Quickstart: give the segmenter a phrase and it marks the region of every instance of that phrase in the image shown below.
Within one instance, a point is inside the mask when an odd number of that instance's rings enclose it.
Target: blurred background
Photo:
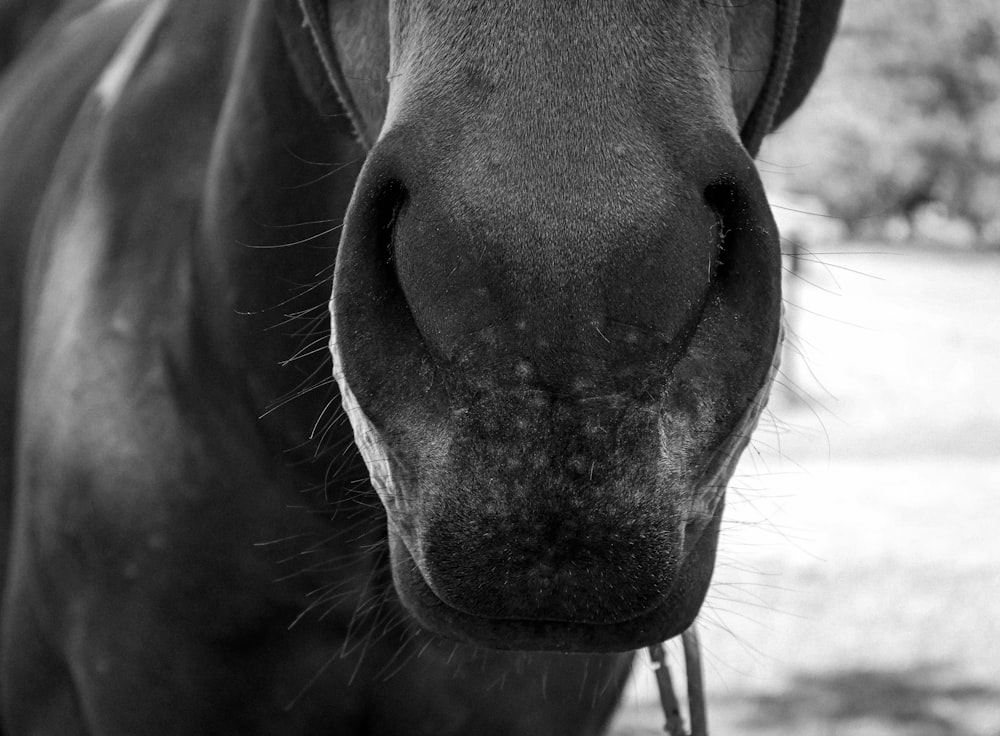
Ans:
[[[713,736],[1000,736],[1000,3],[996,0],[847,0],[841,30],[820,82],[800,113],[769,140],[758,160],[783,236],[787,339],[779,385],[731,488],[715,581],[700,620],[707,678],[709,728]],[[612,732],[618,736],[663,733],[652,670],[640,665]],[[679,653],[673,649],[672,670],[683,686]]]

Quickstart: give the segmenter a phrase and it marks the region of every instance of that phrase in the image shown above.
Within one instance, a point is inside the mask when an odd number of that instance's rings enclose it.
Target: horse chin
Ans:
[[[649,607],[604,621],[572,621],[541,618],[514,618],[479,615],[451,604],[435,592],[412,555],[401,532],[390,524],[389,537],[393,577],[396,590],[406,609],[426,629],[442,637],[477,646],[501,650],[544,651],[567,653],[601,653],[630,651],[670,639],[686,630],[697,616],[709,586],[713,569],[719,529],[724,504],[720,501],[712,518],[695,536],[687,538],[674,584]]]

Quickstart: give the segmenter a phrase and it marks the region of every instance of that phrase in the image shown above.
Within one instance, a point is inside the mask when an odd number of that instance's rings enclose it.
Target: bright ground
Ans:
[[[720,546],[720,561],[700,626],[706,653],[710,731],[721,736],[1000,736],[1000,256],[836,245],[804,262],[800,278],[786,282],[787,316],[805,360],[786,351],[787,378],[806,399],[797,402],[787,390],[778,390],[772,400],[773,417],[763,423],[729,491],[728,521]],[[613,732],[617,736],[662,734],[651,675],[643,671],[630,688]]]

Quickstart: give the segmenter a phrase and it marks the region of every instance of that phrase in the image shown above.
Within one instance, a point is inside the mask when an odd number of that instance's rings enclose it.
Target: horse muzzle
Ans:
[[[688,188],[665,207],[688,206],[670,225],[637,195],[628,199],[633,211],[610,211],[591,233],[590,253],[611,254],[602,273],[575,249],[560,228],[572,215],[524,223],[501,221],[505,214],[523,211],[524,201],[493,208],[451,185],[455,176],[435,177],[400,155],[397,141],[373,151],[359,181],[344,229],[331,303],[335,372],[354,431],[387,514],[395,586],[405,606],[425,627],[442,635],[496,648],[618,652],[647,645],[682,632],[697,614],[711,577],[726,482],[766,400],[778,339],[779,295],[776,233],[756,178],[717,172],[694,198]],[[716,227],[725,233],[724,259],[719,244],[706,237]]]

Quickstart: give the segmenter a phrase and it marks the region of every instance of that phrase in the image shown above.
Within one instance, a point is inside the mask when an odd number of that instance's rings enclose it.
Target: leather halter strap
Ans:
[[[798,32],[801,9],[801,0],[776,0],[776,22],[770,63],[763,87],[741,131],[741,139],[747,151],[755,157],[765,136],[771,132],[775,116],[779,107],[790,72]]]
[[[741,131],[740,136],[744,146],[751,156],[756,156],[763,139],[771,130],[789,76],[799,24],[801,0],[776,0],[776,22],[770,63],[763,87]],[[359,142],[369,151],[373,143],[368,138],[352,94],[336,55],[329,33],[329,18],[326,0],[297,0],[303,16],[303,25],[308,31],[329,81],[352,123]]]
[[[368,140],[363,123],[333,46],[329,33],[329,18],[326,0],[297,0],[303,16],[303,25],[308,31],[331,86],[352,123],[356,137],[366,151],[371,149],[373,142]]]

